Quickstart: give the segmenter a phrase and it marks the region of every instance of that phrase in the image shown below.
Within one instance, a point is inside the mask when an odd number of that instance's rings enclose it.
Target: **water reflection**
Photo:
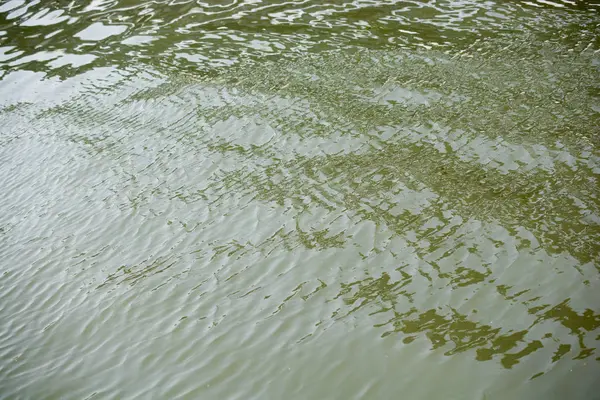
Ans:
[[[305,52],[352,47],[384,48],[401,46],[431,48],[455,48],[469,44],[477,38],[497,36],[506,30],[552,26],[556,36],[556,28],[577,42],[579,33],[587,31],[594,32],[595,5],[582,2],[506,2],[495,4],[476,2],[397,2],[343,1],[325,4],[309,1],[272,4],[253,1],[234,1],[229,3],[185,1],[175,3],[164,1],[145,2],[124,1],[39,2],[12,0],[0,6],[0,30],[3,34],[4,58],[24,58],[15,65],[3,60],[4,68],[26,65],[30,70],[46,70],[49,74],[66,77],[100,66],[125,66],[133,59],[164,69],[208,70],[252,57],[291,57]],[[76,63],[51,63],[60,56],[78,59]],[[510,28],[510,16],[522,17],[522,25]],[[559,5],[563,12],[573,12],[567,20],[552,7]]]
[[[572,345],[553,338],[553,329],[537,339],[528,338],[530,330],[536,325],[548,320],[554,320],[562,325],[578,337],[579,353],[572,353],[575,359],[582,359],[592,356],[595,351],[595,346],[586,345],[585,337],[588,332],[593,332],[600,327],[600,316],[589,308],[580,313],[570,308],[568,298],[548,310],[549,304],[529,308],[528,312],[537,318],[527,329],[512,331],[477,322],[477,310],[470,315],[463,314],[451,307],[421,311],[412,305],[414,293],[404,289],[412,283],[412,276],[401,270],[403,277],[399,280],[392,280],[388,274],[384,273],[378,278],[369,278],[359,281],[341,285],[342,289],[338,295],[350,306],[348,314],[358,311],[364,307],[371,309],[370,315],[383,313],[391,316],[386,321],[374,326],[384,330],[383,337],[400,333],[403,343],[410,343],[419,337],[426,337],[431,343],[433,349],[442,348],[447,356],[470,350],[476,350],[475,356],[478,361],[492,360],[495,356],[500,355],[500,362],[506,368],[511,368],[523,358],[548,345],[556,349],[551,362],[556,362],[572,350]],[[528,307],[530,300],[521,302]],[[587,343],[595,341],[588,337]]]
[[[359,140],[358,152],[348,152],[348,141],[342,147],[347,150],[319,150],[320,154],[296,155],[285,161],[277,142],[246,146],[225,141],[210,148],[244,157],[276,160],[254,172],[231,172],[218,177],[216,187],[223,185],[241,191],[251,190],[260,199],[283,205],[288,201],[300,210],[315,204],[330,210],[340,208],[350,210],[365,219],[379,223],[400,234],[413,229],[421,242],[428,239],[420,255],[424,256],[436,251],[436,245],[449,240],[444,230],[471,218],[499,222],[514,235],[523,235],[522,228],[534,237],[522,239],[524,248],[540,246],[550,253],[567,252],[582,263],[597,262],[600,255],[598,221],[599,210],[596,195],[589,185],[597,180],[592,153],[577,148],[590,148],[583,135],[589,135],[589,125],[594,116],[548,121],[547,113],[530,114],[526,117],[538,130],[518,129],[518,136],[506,135],[506,121],[504,105],[509,93],[481,101],[478,85],[463,77],[461,96],[472,99],[470,103],[450,101],[455,92],[424,106],[396,104],[390,106],[368,105],[361,93],[349,95],[357,88],[345,88],[343,82],[332,77],[333,71],[311,69],[312,74],[305,71],[281,83],[277,67],[272,65],[267,80],[261,80],[261,88],[269,87],[302,94],[302,99],[287,100],[278,93],[263,106],[229,104],[211,108],[204,114],[211,126],[216,126],[223,116],[243,119],[248,115],[259,115],[264,125],[285,135],[298,133],[304,137],[325,135],[331,129]],[[402,71],[407,82],[420,79],[417,91],[422,93],[429,83],[442,79],[452,79],[441,58],[435,68],[427,68],[427,80],[418,77],[422,71]],[[406,64],[371,58],[367,63],[374,77],[384,69],[376,64],[385,65],[385,73],[392,76]],[[534,90],[538,94],[546,84],[549,92],[557,89],[538,74]],[[440,125],[444,118],[441,114],[452,114],[454,107],[462,107],[461,119],[448,118],[448,126]],[[280,120],[280,109],[270,105],[284,101],[293,104]],[[520,91],[530,82],[524,71]],[[415,207],[416,195],[424,197],[419,206]],[[549,163],[540,160],[543,153],[549,154]],[[357,63],[352,67],[358,71],[367,67]],[[553,101],[555,113],[563,112]],[[583,154],[578,161],[571,154]],[[535,162],[525,161],[537,154]],[[544,103],[536,102],[536,108],[544,107]],[[593,101],[591,97],[576,104]],[[351,79],[352,85],[362,81]],[[502,135],[502,142],[493,140]],[[433,226],[427,223],[434,216]],[[545,141],[549,148],[539,146]],[[560,153],[570,147],[572,152]],[[522,61],[525,70],[530,65]]]
[[[568,394],[585,399],[597,370],[599,332],[600,204],[598,197],[598,55],[596,6],[579,2],[436,2],[356,1],[267,3],[259,1],[153,1],[26,2],[13,0],[0,5],[0,118],[0,255],[3,280],[0,285],[0,340],[2,394],[35,398],[85,396],[247,398],[249,390],[260,397],[289,397],[291,388],[309,398],[329,398],[333,381],[340,398],[393,397],[401,390],[411,398],[435,398],[447,388],[459,398],[481,398],[495,384],[499,398],[540,397],[571,379],[579,387]],[[454,373],[469,377],[465,389]]]

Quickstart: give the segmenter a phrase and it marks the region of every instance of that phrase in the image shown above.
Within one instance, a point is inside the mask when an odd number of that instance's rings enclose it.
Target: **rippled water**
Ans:
[[[0,399],[156,398],[161,399],[600,399],[600,182],[600,6],[575,0],[487,1],[266,1],[10,0],[0,5]]]

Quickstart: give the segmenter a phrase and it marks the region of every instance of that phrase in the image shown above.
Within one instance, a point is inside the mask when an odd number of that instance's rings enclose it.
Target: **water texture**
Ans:
[[[585,1],[382,1],[111,1],[11,0],[0,3],[0,399],[600,399],[600,6]]]

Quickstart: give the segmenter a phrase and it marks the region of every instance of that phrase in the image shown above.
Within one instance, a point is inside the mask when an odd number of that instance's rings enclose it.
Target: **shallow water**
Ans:
[[[262,1],[10,1],[0,3],[0,396],[7,399],[162,398],[211,399],[600,399],[600,201],[599,197],[600,158],[600,8],[589,2],[563,1],[292,1],[275,4]]]

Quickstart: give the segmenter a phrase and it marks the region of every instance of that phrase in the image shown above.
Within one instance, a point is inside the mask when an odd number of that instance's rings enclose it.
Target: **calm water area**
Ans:
[[[600,3],[575,0],[294,0],[0,0],[0,399],[224,399],[591,400],[600,398]]]

